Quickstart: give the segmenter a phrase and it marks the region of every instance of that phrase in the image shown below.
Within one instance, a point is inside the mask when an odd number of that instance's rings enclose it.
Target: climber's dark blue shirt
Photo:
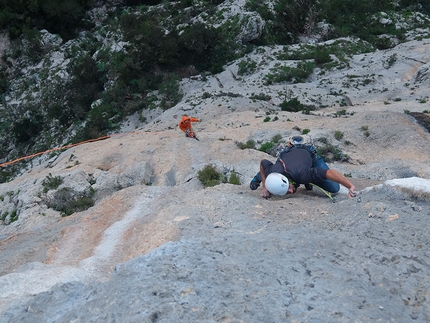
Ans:
[[[274,172],[280,173],[286,176],[292,180],[297,184],[302,184],[313,183],[317,184],[327,179],[326,174],[327,170],[319,167],[312,167],[312,159],[308,150],[300,148],[293,148],[282,154],[281,158],[285,165],[285,170],[282,162],[278,161],[274,164],[266,159],[262,160],[261,164],[264,170],[266,177],[271,173]]]

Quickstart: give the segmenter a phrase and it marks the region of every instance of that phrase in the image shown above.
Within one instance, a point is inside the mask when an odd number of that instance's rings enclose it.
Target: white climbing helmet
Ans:
[[[267,176],[265,183],[265,186],[268,191],[272,194],[281,196],[287,194],[289,187],[289,182],[286,176],[283,175],[279,173],[272,173]]]

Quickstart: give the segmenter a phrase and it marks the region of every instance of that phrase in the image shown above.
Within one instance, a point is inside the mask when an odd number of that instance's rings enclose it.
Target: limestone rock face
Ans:
[[[303,322],[412,322],[429,322],[430,261],[428,252],[430,225],[430,143],[428,112],[430,45],[427,38],[407,41],[389,50],[343,57],[332,54],[334,68],[316,69],[305,81],[296,84],[266,82],[278,69],[296,67],[296,61],[277,60],[278,54],[296,51],[299,46],[264,46],[229,64],[218,74],[183,78],[179,84],[185,96],[177,105],[165,111],[159,107],[148,112],[148,120],[143,123],[137,114],[129,117],[118,131],[104,139],[64,149],[58,154],[32,159],[28,168],[12,181],[0,185],[0,322]],[[343,159],[327,161],[329,166],[347,176],[356,187],[358,197],[349,199],[343,186],[334,203],[316,188],[308,192],[302,185],[294,195],[264,199],[260,189],[250,191],[249,183],[259,169],[261,159],[275,160],[275,156],[260,149],[275,141],[285,143],[290,137],[305,133],[323,150],[342,153]],[[232,7],[241,18],[239,41],[248,42],[259,38],[265,27],[260,15],[241,12],[245,1],[235,1],[243,6]],[[217,186],[205,188],[199,180],[199,171],[211,164],[227,179]],[[201,119],[192,126],[200,141],[184,137],[177,124],[184,114]],[[319,108],[308,113],[284,111],[280,104],[293,99]],[[362,45],[355,39],[347,38],[318,43],[322,47],[337,42],[343,46]],[[67,216],[53,207],[60,198],[75,211]],[[66,61],[59,51],[54,62],[60,76],[67,77],[60,68]],[[59,39],[45,33],[46,43],[57,47]],[[233,172],[239,177],[240,185],[233,185],[227,180]],[[330,26],[321,26],[321,34],[330,33]],[[101,23],[108,11],[103,9],[98,15]],[[93,202],[80,209],[82,202]]]
[[[240,22],[241,29],[240,33],[238,37],[242,43],[246,43],[257,39],[261,36],[265,26],[265,22],[258,13],[253,12],[251,13],[246,12],[241,15]]]

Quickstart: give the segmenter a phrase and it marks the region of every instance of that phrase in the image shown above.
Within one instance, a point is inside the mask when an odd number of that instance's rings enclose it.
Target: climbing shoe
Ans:
[[[309,191],[313,189],[313,186],[312,185],[308,183],[309,184],[305,184],[306,191],[307,189]]]
[[[256,190],[260,185],[262,179],[260,173],[257,173],[251,181],[250,184],[250,189],[252,190]]]

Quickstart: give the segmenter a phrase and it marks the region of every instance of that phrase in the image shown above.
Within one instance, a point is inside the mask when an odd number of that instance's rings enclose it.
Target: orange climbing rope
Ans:
[[[84,141],[77,143],[54,148],[45,151],[22,157],[19,158],[12,161],[5,162],[0,164],[0,167],[4,167],[18,162],[24,160],[36,157],[50,152],[68,149],[76,146],[84,144],[103,140],[114,137],[115,136],[121,136],[129,134],[136,134],[140,133],[151,134],[159,134],[163,132],[159,132],[137,131],[132,131],[130,132],[118,133],[104,136],[97,138]]]
[[[61,147],[57,147],[46,151],[37,153],[19,158],[12,161],[7,162],[0,164],[0,167],[2,167],[10,165],[18,162],[24,160],[38,156],[51,152],[61,150],[68,149],[72,147],[87,143],[103,140],[110,138],[112,136],[104,136],[94,139],[92,139],[77,143],[73,144],[66,145]]]

